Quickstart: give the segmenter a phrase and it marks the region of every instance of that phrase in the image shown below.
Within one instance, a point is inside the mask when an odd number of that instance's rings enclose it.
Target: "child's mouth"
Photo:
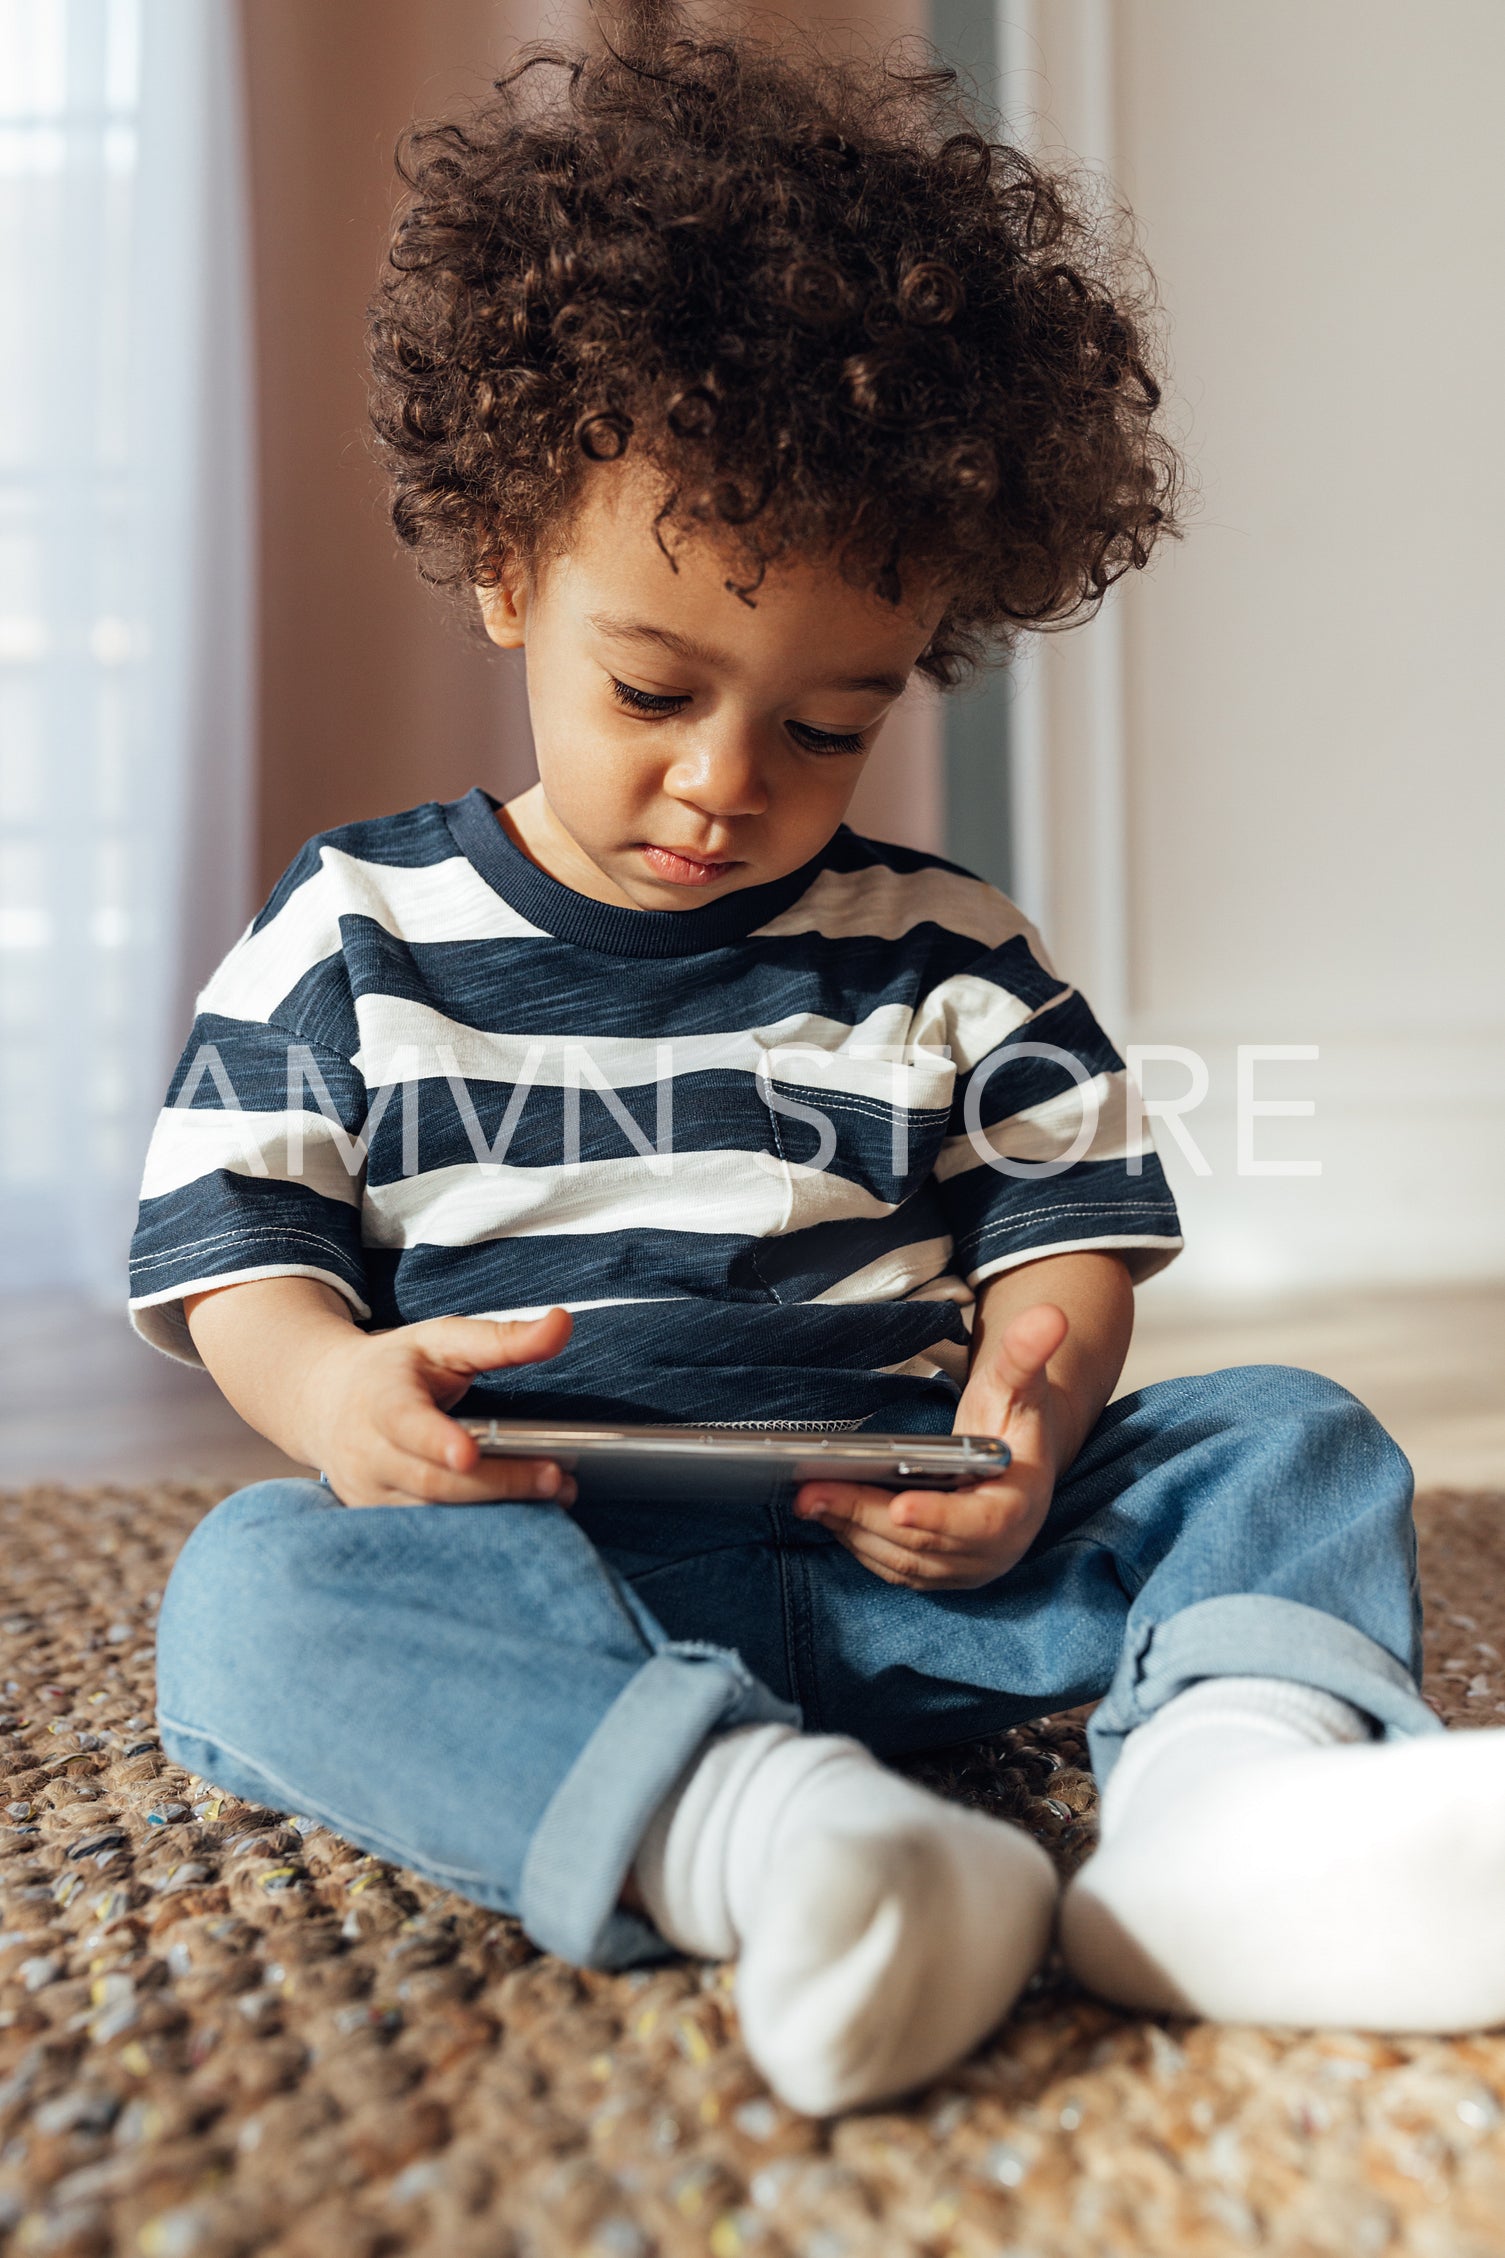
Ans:
[[[674,884],[695,886],[711,884],[735,867],[734,861],[704,861],[689,857],[660,846],[649,844],[640,849],[656,876]]]

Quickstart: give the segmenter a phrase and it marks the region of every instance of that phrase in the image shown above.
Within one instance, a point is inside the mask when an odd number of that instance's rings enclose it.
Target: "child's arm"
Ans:
[[[575,1485],[550,1462],[481,1459],[474,1440],[443,1412],[461,1399],[478,1373],[548,1359],[566,1347],[572,1325],[567,1312],[557,1308],[528,1323],[451,1316],[371,1335],[357,1328],[347,1301],[331,1287],[309,1278],[280,1276],[188,1296],[184,1306],[194,1345],[225,1396],[251,1425],[295,1459],[324,1471],[344,1504],[479,1503],[508,1498],[571,1502]]]
[[[982,1288],[974,1325],[970,1375],[953,1421],[955,1432],[1000,1436],[1009,1443],[1013,1458],[1006,1476],[960,1493],[890,1492],[854,1484],[812,1483],[799,1491],[795,1509],[831,1530],[859,1560],[885,1580],[923,1588],[976,1588],[997,1579],[1020,1560],[1044,1523],[1057,1477],[1070,1465],[1113,1392],[1127,1353],[1133,1323],[1133,1289],[1126,1265],[1112,1253],[1084,1252],[1050,1256],[999,1275]]]

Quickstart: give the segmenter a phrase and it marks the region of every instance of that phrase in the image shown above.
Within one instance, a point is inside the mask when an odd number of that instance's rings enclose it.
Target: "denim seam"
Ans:
[[[648,1645],[643,1628],[629,1603],[625,1589],[630,1581],[597,1552],[610,1590],[612,1600],[623,1623],[635,1641]],[[575,1528],[580,1526],[563,1506],[547,1508],[560,1514]],[[649,1657],[663,1650],[649,1645]]]
[[[800,1601],[797,1625],[803,1651],[804,1671],[799,1691],[803,1700],[807,1685],[810,1707],[818,1720],[824,1716],[818,1642],[815,1637],[815,1613],[812,1559],[809,1551],[802,1550],[794,1556],[800,1587]]]
[[[768,1510],[769,1531],[767,1540],[772,1552],[778,1584],[780,1623],[787,1681],[794,1699],[803,1706],[805,1692],[796,1632],[796,1617],[790,1586],[793,1552],[783,1539],[776,1510]]]
[[[454,1883],[469,1883],[495,1889],[495,1878],[478,1871],[446,1865],[368,1823],[355,1821],[303,1794],[289,1782],[218,1733],[205,1730],[158,1711],[158,1723],[164,1730],[187,1736],[229,1756],[286,1798],[289,1811],[308,1812],[349,1839],[377,1841],[398,1861],[414,1871]]]

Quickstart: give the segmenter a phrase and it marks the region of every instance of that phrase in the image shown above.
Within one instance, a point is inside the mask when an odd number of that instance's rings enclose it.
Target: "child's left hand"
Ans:
[[[817,1520],[882,1580],[923,1590],[979,1589],[1006,1573],[1026,1552],[1046,1518],[1059,1465],[1053,1432],[1052,1393],[1045,1367],[1067,1338],[1068,1318],[1056,1305],[1040,1302],[1020,1312],[1007,1326],[993,1355],[976,1363],[957,1407],[953,1432],[1001,1437],[1011,1447],[1011,1464],[1003,1477],[960,1491],[892,1491],[864,1485],[824,1481],[807,1483],[796,1493],[795,1510],[803,1518]]]

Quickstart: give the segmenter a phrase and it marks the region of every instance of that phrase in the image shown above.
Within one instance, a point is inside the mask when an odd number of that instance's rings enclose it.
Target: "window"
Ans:
[[[0,1284],[71,1285],[117,1294],[144,1142],[192,989],[244,914],[250,659],[249,427],[240,152],[232,14],[222,0],[0,0],[0,677]]]

